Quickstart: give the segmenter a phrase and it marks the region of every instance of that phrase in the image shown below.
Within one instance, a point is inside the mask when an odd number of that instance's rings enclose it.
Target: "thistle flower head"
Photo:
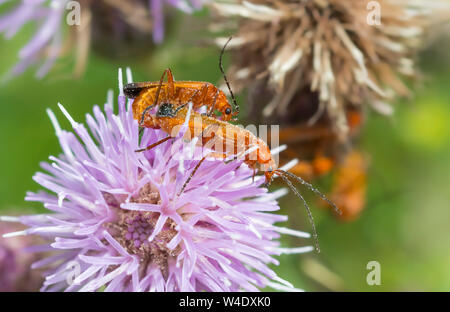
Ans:
[[[38,78],[44,77],[52,67],[56,60],[71,50],[75,50],[76,56],[75,74],[81,74],[86,64],[91,40],[91,32],[99,32],[93,27],[105,24],[100,22],[107,20],[109,30],[114,33],[108,37],[120,37],[126,28],[131,28],[137,33],[153,33],[153,40],[159,44],[164,38],[164,4],[168,4],[186,13],[190,13],[200,8],[203,0],[173,0],[169,1],[161,0],[80,0],[76,1],[62,0],[35,0],[31,1],[23,0],[10,10],[0,16],[0,31],[7,40],[14,37],[21,29],[25,25],[32,22],[37,25],[37,29],[31,40],[20,50],[19,55],[20,61],[11,71],[9,76],[19,75],[30,66],[45,60],[40,66],[36,74]],[[66,23],[69,29],[68,36],[65,36]]]
[[[368,104],[383,114],[389,114],[393,111],[387,102],[395,95],[405,96],[410,94],[403,81],[403,77],[411,77],[415,75],[413,58],[423,34],[431,20],[435,8],[448,8],[448,3],[440,1],[416,1],[388,0],[372,1],[312,0],[296,1],[274,0],[236,0],[228,3],[212,3],[218,14],[227,17],[238,17],[238,29],[234,39],[236,49],[233,67],[230,71],[230,78],[238,87],[265,88],[271,91],[266,107],[260,110],[267,117],[291,115],[301,103],[295,98],[302,98],[301,93],[306,93],[315,98],[316,108],[315,121],[323,112],[333,121],[334,129],[343,136],[349,131],[345,114],[348,107],[361,107]],[[253,102],[264,102],[264,98],[258,96],[263,92],[259,91],[251,93],[258,98]],[[222,38],[217,43],[222,44]]]
[[[38,172],[33,179],[49,192],[28,193],[26,199],[43,203],[50,212],[46,214],[23,216],[16,219],[29,227],[24,231],[6,235],[38,234],[50,242],[46,245],[36,247],[36,251],[52,251],[52,255],[37,263],[33,267],[47,266],[48,271],[42,290],[93,291],[103,289],[110,291],[224,291],[248,290],[254,291],[267,286],[285,290],[293,290],[292,285],[282,280],[267,265],[279,263],[273,256],[283,253],[297,253],[309,251],[312,247],[281,248],[277,240],[281,233],[308,238],[308,234],[276,226],[275,222],[286,221],[286,217],[271,212],[279,210],[276,200],[285,190],[269,194],[262,186],[263,178],[252,181],[253,171],[240,161],[226,163],[220,160],[204,161],[184,191],[179,194],[185,181],[201,158],[202,149],[178,137],[143,153],[134,152],[141,146],[146,146],[168,136],[160,130],[146,129],[140,140],[138,123],[133,117],[130,105],[122,94],[118,97],[119,113],[114,115],[111,94],[103,112],[95,105],[93,113],[86,116],[87,128],[82,124],[75,122],[63,106],[58,105],[72,125],[75,133],[61,129],[52,111],[48,111],[63,151],[60,157],[50,157],[51,163],[42,163],[45,173]],[[79,274],[72,275],[75,267]]]

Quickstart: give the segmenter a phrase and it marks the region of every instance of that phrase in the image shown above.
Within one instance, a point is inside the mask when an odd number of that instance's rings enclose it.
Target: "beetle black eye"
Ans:
[[[232,109],[228,108],[225,110],[225,114],[231,114],[231,110]]]

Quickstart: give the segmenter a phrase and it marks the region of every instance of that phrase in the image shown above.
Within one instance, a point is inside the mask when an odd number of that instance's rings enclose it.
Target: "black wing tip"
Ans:
[[[136,98],[141,92],[144,88],[141,83],[128,83],[130,84],[126,84],[123,89],[124,94],[129,98]]]

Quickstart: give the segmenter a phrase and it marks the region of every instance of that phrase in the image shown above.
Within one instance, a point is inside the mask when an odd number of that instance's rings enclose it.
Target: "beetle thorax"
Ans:
[[[158,117],[173,117],[175,116],[175,112],[173,104],[169,103],[162,103],[159,107],[157,112],[156,115]]]

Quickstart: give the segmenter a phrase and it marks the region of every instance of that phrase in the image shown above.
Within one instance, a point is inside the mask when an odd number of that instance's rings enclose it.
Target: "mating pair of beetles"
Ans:
[[[272,157],[270,149],[266,143],[249,131],[228,122],[239,113],[239,107],[223,70],[222,57],[230,38],[222,49],[219,60],[219,67],[223,75],[231,96],[234,106],[234,110],[223,91],[208,82],[188,81],[175,81],[170,69],[165,70],[159,82],[149,82],[131,83],[124,86],[124,94],[129,98],[134,98],[132,106],[134,119],[138,120],[141,129],[145,128],[161,129],[168,133],[167,137],[144,148],[136,151],[139,152],[146,151],[174,138],[177,134],[171,130],[184,124],[188,113],[189,104],[191,103],[193,110],[189,115],[188,126],[190,130],[188,139],[192,140],[196,133],[204,133],[213,127],[216,129],[213,136],[202,136],[201,144],[206,145],[211,138],[220,142],[227,152],[231,151],[232,155],[222,152],[213,152],[202,158],[192,171],[189,177],[184,184],[180,192],[182,193],[202,163],[207,157],[221,159],[225,159],[230,156],[245,155],[244,163],[255,171],[259,170],[265,173],[266,185],[270,184],[275,176],[281,177],[289,187],[302,201],[307,211],[312,227],[317,252],[320,252],[316,231],[311,212],[307,203],[303,197],[294,186],[289,178],[291,178],[307,187],[326,201],[340,214],[340,210],[319,191],[303,179],[289,172],[277,168],[276,163]],[[251,149],[256,150],[257,157],[250,158],[247,152]],[[206,114],[197,111],[205,106],[207,110]],[[194,123],[197,118],[201,118],[202,123]],[[216,145],[208,145],[213,150]],[[167,74],[167,83],[163,80]],[[151,113],[155,108],[157,113]]]

